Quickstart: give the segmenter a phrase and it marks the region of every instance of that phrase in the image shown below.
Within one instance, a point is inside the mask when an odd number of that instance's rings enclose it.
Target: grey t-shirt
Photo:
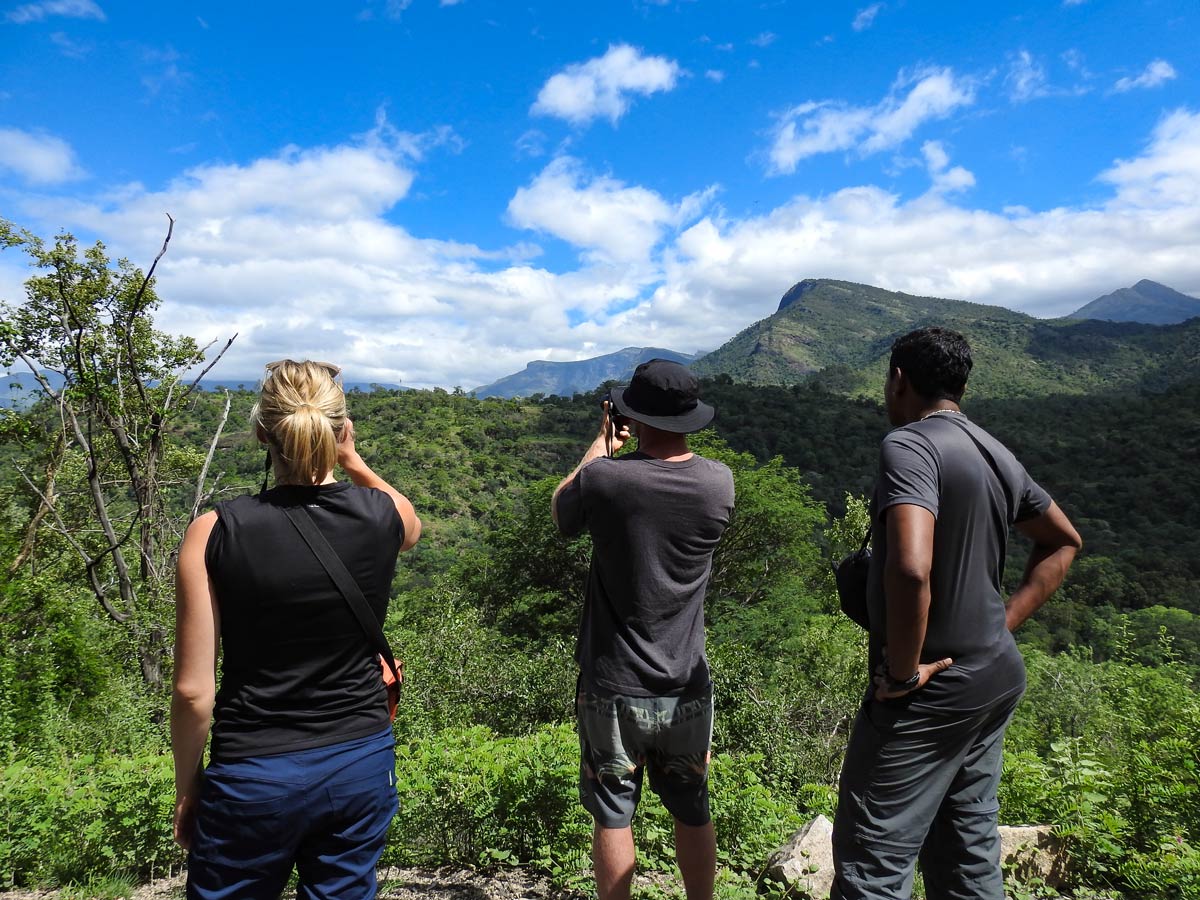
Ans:
[[[872,503],[873,552],[868,591],[870,623],[870,671],[876,671],[886,639],[886,610],[882,576],[888,552],[885,512],[894,505],[912,504],[929,510],[936,517],[931,578],[931,600],[922,663],[950,657],[955,661],[949,669],[934,676],[922,690],[911,695],[911,706],[933,712],[966,712],[980,709],[1024,689],[1024,663],[1005,624],[1005,608],[1001,585],[1010,525],[1043,514],[1050,506],[1051,496],[1032,480],[1010,451],[962,414],[944,413],[892,430],[882,443],[879,474]],[[964,428],[990,452],[1000,477]]]
[[[675,696],[704,688],[710,679],[705,652],[703,603],[711,569],[712,555],[730,519],[734,502],[733,475],[724,464],[695,455],[682,462],[669,462],[635,452],[621,457],[597,459],[584,467],[559,495],[556,505],[559,529],[570,537],[587,528],[593,539],[593,553],[576,653],[584,680],[596,688],[636,696]]]

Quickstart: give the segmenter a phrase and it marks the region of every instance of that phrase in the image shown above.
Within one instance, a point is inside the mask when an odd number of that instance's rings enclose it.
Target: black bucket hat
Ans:
[[[669,360],[656,358],[643,363],[637,367],[629,385],[623,388],[614,388],[611,392],[612,409],[618,414],[664,431],[676,433],[690,433],[704,428],[714,417],[715,409],[699,400],[699,380],[686,366]]]

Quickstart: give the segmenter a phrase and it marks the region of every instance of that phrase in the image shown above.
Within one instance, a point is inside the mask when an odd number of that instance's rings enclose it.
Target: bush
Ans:
[[[119,872],[140,878],[159,876],[182,864],[183,854],[172,842],[171,826],[174,792],[171,759],[167,755],[135,758],[85,757],[52,765],[35,765],[16,761],[0,772],[0,887],[31,884],[54,885],[85,881]]]

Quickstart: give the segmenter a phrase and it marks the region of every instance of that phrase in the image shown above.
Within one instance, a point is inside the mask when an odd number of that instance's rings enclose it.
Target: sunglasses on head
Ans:
[[[341,374],[342,368],[334,364],[326,362],[313,360],[309,360],[310,363],[320,367],[327,371],[331,378],[336,378]],[[269,375],[273,375],[276,369],[285,364],[302,365],[302,363],[289,359],[283,359],[267,363],[265,367]]]

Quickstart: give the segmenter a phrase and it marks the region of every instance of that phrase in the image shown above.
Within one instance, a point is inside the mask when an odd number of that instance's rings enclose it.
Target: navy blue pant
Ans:
[[[376,869],[396,805],[394,738],[390,728],[376,735],[315,749],[210,764],[205,773],[188,863],[187,897],[191,900],[276,900],[285,888],[294,864],[300,877],[296,900],[354,900],[376,896]]]
[[[841,776],[833,839],[836,876],[831,895],[832,900],[906,900],[910,897],[915,865],[919,855],[927,899],[932,900],[1002,900],[1005,896],[1000,864],[997,791],[1001,775],[1003,736],[1019,698],[1016,694],[972,714],[936,715],[873,700],[864,703],[853,728]]]

